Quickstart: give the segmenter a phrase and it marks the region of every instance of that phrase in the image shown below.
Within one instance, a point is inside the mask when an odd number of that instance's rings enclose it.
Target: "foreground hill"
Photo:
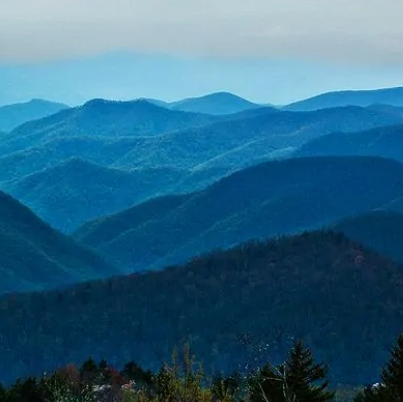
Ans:
[[[116,169],[107,168],[75,158],[56,166],[2,185],[3,190],[19,200],[30,208],[39,216],[53,227],[64,232],[69,233],[88,221],[118,212],[148,199],[167,192],[172,186],[182,179],[187,172],[175,169],[162,168],[134,170],[129,172]]]
[[[263,106],[251,102],[234,94],[226,92],[219,92],[200,97],[192,98],[170,103],[168,107],[172,110],[177,110],[189,112],[202,113],[214,115],[220,115],[231,114],[249,110],[261,108]]]
[[[343,233],[351,239],[364,245],[393,260],[403,263],[403,215],[395,212],[387,211],[375,211],[362,215],[346,219],[336,224],[333,228],[336,231]]]
[[[278,360],[289,347],[290,339],[298,337],[306,341],[318,356],[330,364],[333,379],[339,383],[365,384],[376,381],[379,366],[385,361],[395,337],[403,328],[403,295],[401,291],[403,271],[400,267],[353,243],[341,235],[320,232],[262,243],[251,244],[197,259],[185,266],[172,268],[159,272],[79,285],[63,291],[21,295],[0,299],[0,331],[2,335],[2,357],[0,361],[0,375],[5,379],[47,371],[64,363],[79,362],[91,355],[95,358],[105,358],[116,366],[133,358],[146,367],[157,368],[170,357],[173,347],[189,340],[192,349],[203,362],[203,367],[209,374],[219,369],[228,370]]]
[[[35,99],[28,102],[4,106],[0,107],[0,130],[6,131],[10,131],[22,124],[32,120],[40,119],[44,117],[49,116],[69,107],[66,105],[39,99]]]
[[[403,125],[396,125],[398,126],[382,127],[367,131],[352,133],[332,133],[313,140],[306,143],[298,150],[293,154],[296,156],[343,156],[347,155],[366,156],[379,156],[394,159],[403,163]]]
[[[236,173],[201,191],[178,199],[178,204],[172,203],[171,198],[159,200],[151,205],[141,205],[119,214],[86,225],[75,234],[78,239],[101,251],[127,271],[157,268],[186,260],[191,257],[216,248],[228,247],[255,238],[263,238],[321,227],[349,216],[364,213],[377,208],[403,195],[403,165],[388,159],[358,158],[304,158],[265,163]],[[169,200],[169,208],[165,208],[165,200]],[[140,211],[151,211],[150,216]]]
[[[392,88],[373,90],[355,90],[332,92],[326,93],[304,100],[294,103],[284,107],[285,110],[294,111],[312,111],[327,108],[350,106],[350,105],[365,107],[377,104],[381,104],[395,106],[403,106],[403,87],[398,87],[396,88]]]
[[[27,208],[4,193],[0,193],[0,273],[1,277],[0,286],[0,293],[10,292],[39,290],[52,288],[81,281],[106,277],[118,273],[115,269],[100,258],[93,252],[78,244],[73,240],[55,231],[37,217]]]

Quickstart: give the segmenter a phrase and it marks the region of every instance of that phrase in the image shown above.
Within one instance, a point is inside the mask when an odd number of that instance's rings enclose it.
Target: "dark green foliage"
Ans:
[[[391,358],[387,365],[382,371],[381,380],[384,385],[381,389],[380,393],[386,393],[390,397],[390,401],[401,402],[403,401],[403,334],[398,339],[396,344],[392,350],[391,354]]]
[[[126,378],[135,381],[138,388],[147,389],[151,388],[154,383],[154,374],[149,370],[144,370],[143,368],[133,361],[126,363],[121,373]]]
[[[213,396],[217,401],[234,400],[239,400],[246,395],[244,395],[245,381],[241,373],[236,371],[231,374],[226,376],[221,373],[213,376],[211,384],[211,389]]]
[[[282,367],[276,368],[271,364],[267,364],[255,374],[250,377],[249,381],[249,385],[251,397],[251,402],[292,402],[294,397],[293,395],[289,394],[288,389],[285,390],[286,384],[283,378]]]
[[[1,278],[0,285],[0,293],[7,293],[21,291],[43,290],[82,281],[101,278],[112,275],[118,272],[113,266],[107,263],[92,251],[77,243],[73,240],[55,231],[37,217],[27,208],[7,195],[0,192],[0,273]]]
[[[5,401],[9,402],[44,402],[46,401],[44,389],[42,383],[31,377],[25,380],[21,380],[17,381],[11,389],[7,392]]]
[[[400,267],[353,243],[340,234],[319,232],[260,243],[252,243],[227,251],[220,251],[193,261],[182,267],[175,267],[162,271],[79,285],[62,291],[20,295],[0,299],[0,331],[2,343],[0,378],[7,380],[51,369],[70,362],[82,362],[91,354],[97,359],[104,357],[118,368],[130,359],[134,359],[147,369],[157,370],[163,361],[168,361],[172,348],[187,340],[202,363],[206,373],[231,372],[278,360],[288,349],[282,340],[294,335],[308,342],[320,359],[328,362],[332,369],[332,377],[339,383],[361,384],[376,380],[378,368],[384,360],[396,334],[401,332],[403,319],[402,271]],[[241,341],[243,337],[252,339],[255,344],[269,345],[267,356],[251,349]]]
[[[391,351],[391,356],[389,361],[381,371],[381,379],[380,383],[375,384],[372,386],[368,386],[362,391],[358,393],[354,401],[355,402],[399,402],[403,401],[403,335],[400,335],[395,345]]]
[[[237,172],[202,191],[177,199],[177,205],[169,198],[138,206],[114,216],[90,223],[77,233],[77,238],[96,248],[118,265],[131,271],[158,268],[180,262],[217,248],[226,248],[256,238],[262,239],[279,235],[290,234],[322,227],[343,218],[377,209],[403,195],[403,166],[393,161],[375,158],[328,158],[293,159],[277,162],[270,162]],[[152,209],[151,215],[142,211]]]
[[[326,365],[315,363],[311,350],[305,347],[301,341],[297,341],[292,349],[286,362],[286,380],[291,393],[296,396],[297,401],[302,402],[324,402],[332,400],[334,396],[334,392],[329,391],[329,383],[326,379],[328,369]]]
[[[270,364],[267,365],[251,378],[251,388],[252,402],[291,402],[295,401],[302,402],[324,402],[331,401],[334,397],[334,392],[329,390],[329,384],[326,380],[327,368],[324,364],[316,364],[311,351],[303,345],[301,341],[297,341],[291,350],[286,361],[277,367]]]

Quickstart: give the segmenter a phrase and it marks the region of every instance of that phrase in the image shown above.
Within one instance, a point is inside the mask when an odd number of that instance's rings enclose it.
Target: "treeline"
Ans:
[[[279,363],[290,347],[289,338],[301,339],[309,345],[320,360],[325,361],[332,367],[330,375],[332,381],[354,385],[377,381],[379,368],[387,358],[389,349],[398,335],[403,331],[403,271],[401,267],[352,242],[344,236],[333,232],[315,232],[263,242],[252,242],[229,250],[219,251],[197,258],[185,265],[168,268],[164,270],[80,284],[70,288],[48,292],[8,295],[0,298],[0,378],[9,383],[31,374],[38,375],[45,370],[54,370],[71,362],[83,362],[90,354],[97,360],[104,358],[115,367],[122,367],[131,358],[145,368],[158,371],[162,363],[169,360],[174,347],[188,342],[207,373],[242,371],[246,362],[251,367],[261,366],[268,360]],[[264,357],[249,344],[269,345],[268,355]]]
[[[126,364],[121,371],[114,369],[104,359],[98,363],[91,358],[86,361],[79,368],[71,364],[49,375],[45,373],[42,377],[17,380],[10,388],[0,387],[0,402],[324,402],[339,401],[343,399],[329,386],[327,365],[316,361],[310,349],[300,341],[296,341],[281,364],[277,365],[267,363],[260,368],[247,373],[234,372],[230,375],[216,374],[210,378],[204,374],[202,366],[197,363],[188,346],[184,346],[180,353],[173,351],[171,364],[164,364],[158,372],[145,370],[133,361]],[[363,388],[349,398],[355,402],[395,402],[403,400],[403,334],[393,349],[390,360],[382,370],[380,382]]]

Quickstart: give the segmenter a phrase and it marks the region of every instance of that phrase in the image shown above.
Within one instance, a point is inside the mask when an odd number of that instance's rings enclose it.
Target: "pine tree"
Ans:
[[[335,394],[328,389],[328,381],[326,381],[327,367],[322,364],[316,364],[311,351],[298,341],[289,353],[288,358],[284,363],[277,367],[270,364],[261,369],[258,375],[253,377],[250,383],[251,401],[254,402],[327,402],[332,400]]]
[[[301,341],[297,341],[290,353],[285,366],[286,370],[285,375],[289,389],[295,395],[298,402],[324,402],[332,400],[335,393],[328,390],[329,383],[326,379],[328,369],[326,365],[322,364],[316,364],[314,358],[310,349],[305,347]]]
[[[403,402],[403,334],[399,336],[396,344],[393,348],[391,352],[391,358],[387,365],[382,371],[381,378],[383,386],[380,388],[379,393],[382,400],[390,400],[394,402]]]

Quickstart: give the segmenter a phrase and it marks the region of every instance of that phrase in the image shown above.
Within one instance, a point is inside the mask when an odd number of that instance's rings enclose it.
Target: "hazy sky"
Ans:
[[[221,57],[300,57],[347,62],[382,63],[403,63],[401,44],[403,40],[403,0],[398,0],[0,0],[0,60],[39,60],[121,50]]]
[[[80,101],[95,94],[121,97],[149,95],[165,98],[176,98],[216,90],[232,90],[261,101],[280,103],[332,89],[391,86],[403,84],[403,53],[401,45],[403,41],[403,0],[0,0],[0,90],[3,86],[12,94],[14,82],[31,78],[41,80],[41,71],[47,74],[56,89],[65,75],[80,76],[79,81],[69,80],[72,98]],[[101,55],[130,54],[177,58],[180,66],[177,72],[172,61],[160,64],[145,63],[150,71],[144,71],[150,82],[145,77],[143,83],[126,82],[113,76],[116,70],[126,73],[130,68],[122,69],[121,59],[112,70],[109,59],[102,59],[108,66],[98,66],[105,74],[97,73],[98,81],[105,81],[104,91],[100,82],[89,89],[84,72],[80,75],[77,70],[84,60]],[[176,89],[154,88],[157,81],[151,71],[169,68],[172,75],[165,73],[163,82],[179,79],[185,74],[189,83],[176,82]],[[14,97],[25,98],[41,91],[21,92],[19,87]],[[54,64],[65,60],[74,72]],[[259,89],[265,76],[267,80],[279,80]],[[189,85],[200,76],[200,86]],[[185,69],[192,59],[190,71]],[[143,74],[137,65],[136,74]],[[53,87],[47,82],[50,94]],[[81,91],[75,99],[74,92]],[[83,86],[77,89],[78,81]],[[240,78],[250,82],[239,82]],[[155,71],[156,77],[162,73]],[[95,60],[92,69],[97,67]]]

